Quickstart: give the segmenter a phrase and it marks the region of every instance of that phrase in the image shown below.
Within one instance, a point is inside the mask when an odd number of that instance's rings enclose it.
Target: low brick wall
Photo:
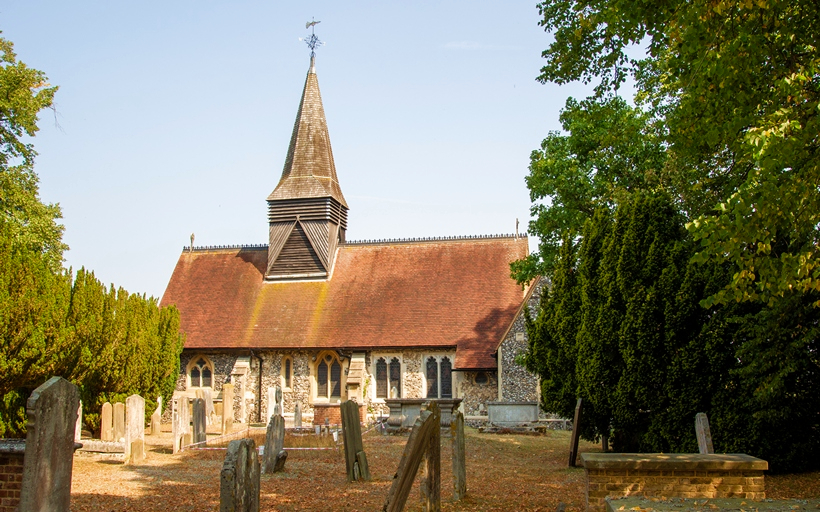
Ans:
[[[325,419],[327,418],[329,425],[341,425],[341,420],[340,405],[338,404],[313,404],[314,411],[313,424],[315,426],[321,426],[325,425]],[[360,422],[365,423],[365,408],[360,405],[359,410]]]
[[[0,439],[0,512],[15,512],[19,503],[22,484],[25,444],[25,440],[21,439]]]
[[[768,462],[743,454],[632,454],[610,453],[582,453],[581,459],[586,475],[587,511],[602,512],[606,510],[605,497],[643,496],[650,497],[710,498],[728,498],[765,499],[764,471],[768,469]]]

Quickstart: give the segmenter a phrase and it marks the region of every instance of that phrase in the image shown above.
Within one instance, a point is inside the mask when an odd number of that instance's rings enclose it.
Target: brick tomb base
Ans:
[[[326,418],[327,420],[327,424],[334,425],[341,425],[341,417],[340,406],[337,402],[336,404],[313,404],[314,411],[313,424],[315,426],[322,426],[326,424]],[[359,410],[360,422],[365,423],[365,408],[360,405]]]
[[[20,500],[20,494],[22,483],[25,443],[25,439],[0,439],[0,512],[15,512]]]
[[[610,453],[583,453],[581,458],[586,474],[587,511],[602,512],[606,509],[605,497],[633,496],[693,498],[742,498],[758,500],[765,499],[764,472],[769,467],[766,461],[742,454],[632,454]]]

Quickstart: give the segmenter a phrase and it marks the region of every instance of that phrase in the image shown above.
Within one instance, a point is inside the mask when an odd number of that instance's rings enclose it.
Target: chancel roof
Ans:
[[[268,197],[267,201],[306,198],[331,197],[348,207],[338,182],[327,125],[315,69],[315,57],[311,57],[311,61],[297,115],[281,179],[275,189]]]
[[[266,246],[243,248],[183,251],[161,302],[163,306],[175,304],[181,313],[181,328],[186,334],[185,349],[303,349],[386,350],[407,348],[456,349],[455,369],[496,369],[495,350],[525,300],[526,292],[510,278],[509,262],[527,256],[527,238],[506,237],[442,240],[416,242],[350,243],[339,246],[332,277],[328,280],[295,282],[266,282],[263,278],[267,262]]]

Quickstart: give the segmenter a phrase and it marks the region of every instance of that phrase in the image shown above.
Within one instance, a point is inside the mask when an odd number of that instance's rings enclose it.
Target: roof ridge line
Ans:
[[[239,244],[235,245],[223,245],[201,246],[183,246],[183,252],[197,251],[201,251],[225,249],[258,249],[262,248],[267,249],[269,244]]]
[[[513,239],[524,238],[520,235],[510,234],[491,234],[489,235],[462,235],[434,237],[419,237],[407,238],[351,240],[345,242],[339,245],[364,245],[368,244],[401,243],[417,243],[430,242],[453,241],[476,240],[499,239],[511,238]]]

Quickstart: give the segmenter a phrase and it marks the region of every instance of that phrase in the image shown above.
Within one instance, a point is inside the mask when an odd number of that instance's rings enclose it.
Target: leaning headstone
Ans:
[[[466,496],[466,459],[465,448],[464,417],[460,410],[454,413],[450,427],[451,431],[452,449],[452,465],[454,489],[454,500],[458,501]]]
[[[145,402],[143,398],[135,394],[130,396],[126,400],[126,411],[127,417],[125,437],[125,463],[136,463],[145,459],[145,445],[144,441],[145,427]]]
[[[207,425],[213,424],[215,421],[215,411],[212,392],[210,388],[204,388],[203,391],[203,397],[205,401],[206,413],[206,417]]]
[[[234,393],[234,386],[231,384],[224,384],[222,390],[223,395],[222,418],[221,431],[223,435],[230,433],[232,430],[234,418],[234,409],[233,405]]]
[[[102,404],[101,419],[101,426],[100,439],[103,441],[113,441],[112,409],[110,402],[106,402]]]
[[[353,481],[360,480],[367,481],[371,479],[362,442],[361,429],[359,411],[359,405],[353,401],[349,400],[342,403],[340,406],[345,457],[348,481]]]
[[[77,418],[75,428],[75,434],[74,441],[79,443],[81,439],[83,414],[82,401],[80,401],[77,410]]]
[[[711,433],[707,415],[704,413],[697,413],[695,420],[696,435],[700,454],[713,454],[714,452]]]
[[[259,512],[260,481],[260,469],[254,441],[249,438],[230,441],[220,476],[220,512]]]
[[[276,467],[281,466],[279,471],[283,470],[284,466],[284,459],[279,465],[277,461],[281,458],[287,459],[287,455],[284,451],[284,419],[280,414],[272,416],[267,428],[264,454],[262,466],[262,470],[265,474],[276,472]]]
[[[18,510],[29,512],[66,511],[70,510],[71,484],[75,444],[74,440],[79,394],[77,387],[61,377],[53,377],[32,392],[27,402],[27,432],[22,483]]]
[[[573,426],[573,430],[571,439],[571,443],[569,459],[569,467],[575,467],[579,448],[581,415],[582,399],[578,397],[575,412]]]
[[[125,431],[125,404],[121,402],[113,403],[113,440],[119,442],[124,441]]]
[[[302,426],[302,418],[301,403],[297,402],[295,406],[294,413],[294,427],[297,428],[301,428]]]
[[[207,421],[205,400],[201,398],[196,398],[193,402],[193,444],[206,442],[206,425]]]

